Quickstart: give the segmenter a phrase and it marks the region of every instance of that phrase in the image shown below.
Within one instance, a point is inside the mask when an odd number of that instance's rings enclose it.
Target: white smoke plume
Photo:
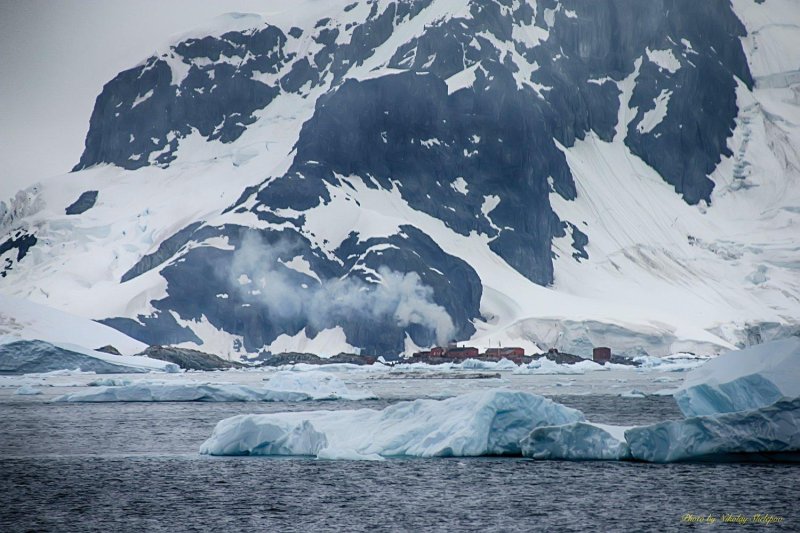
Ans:
[[[378,269],[380,283],[372,285],[357,278],[323,279],[305,288],[298,286],[289,269],[280,264],[279,259],[300,255],[301,246],[284,239],[272,244],[263,243],[256,235],[247,233],[234,254],[229,275],[231,285],[240,289],[247,299],[257,298],[268,310],[271,316],[284,319],[303,319],[318,330],[333,327],[343,320],[356,318],[380,320],[390,316],[399,327],[406,327],[413,324],[426,328],[434,333],[440,345],[453,339],[455,329],[452,319],[444,308],[433,301],[433,289],[423,284],[417,272],[401,273],[384,266]]]

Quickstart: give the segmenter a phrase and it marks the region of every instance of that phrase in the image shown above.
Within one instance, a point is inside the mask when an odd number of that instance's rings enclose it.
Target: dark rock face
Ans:
[[[265,357],[261,362],[261,366],[269,366],[274,367],[292,364],[297,364],[301,363],[322,365],[331,364],[347,364],[364,365],[373,364],[377,359],[373,357],[353,354],[342,353],[326,358],[322,358],[314,354],[309,353],[291,352],[284,352],[286,353],[274,354]]]
[[[426,317],[452,321],[450,337],[467,338],[475,331],[470,319],[478,316],[482,286],[473,269],[462,260],[444,253],[427,235],[408,225],[399,235],[361,242],[353,235],[336,250],[339,261],[329,258],[295,230],[259,231],[237,226],[225,226],[220,228],[205,227],[192,237],[200,242],[205,238],[224,236],[236,250],[223,250],[212,247],[197,247],[182,253],[180,262],[173,262],[160,270],[168,285],[168,297],[151,303],[159,311],[152,316],[139,316],[137,320],[122,318],[107,319],[102,322],[144,342],[165,338],[177,343],[188,341],[201,342],[188,328],[179,326],[172,312],[184,320],[199,320],[203,315],[216,328],[241,337],[243,352],[257,352],[283,334],[296,335],[304,330],[310,338],[321,330],[338,326],[343,329],[350,344],[370,353],[395,354],[402,350],[406,333],[418,344],[435,344],[440,333],[434,326],[412,316],[398,318],[396,311],[406,305],[419,310]],[[306,261],[315,277],[299,272],[286,265],[296,257]],[[387,285],[370,273],[378,272],[387,264],[393,270],[384,275]]]
[[[198,370],[207,371],[243,367],[241,363],[225,360],[216,355],[210,354],[195,350],[168,346],[156,346],[149,347],[139,355],[174,363],[186,370]]]
[[[93,371],[99,374],[124,373],[143,373],[148,371],[142,369],[113,364],[86,355],[61,348],[47,342],[36,340],[21,340],[0,346],[0,374],[18,374],[47,372],[57,370],[73,370],[78,369],[85,372]]]
[[[4,258],[3,263],[0,263],[0,277],[6,277],[8,271],[12,269],[15,262],[21,261],[28,252],[28,250],[36,244],[37,240],[35,236],[21,229],[6,237],[4,241],[0,243],[0,258],[8,251],[16,250],[16,257],[15,261],[8,257]]]
[[[162,242],[154,253],[143,257],[129,270],[122,276],[121,282],[126,282],[162,264],[180,250],[190,239],[193,232],[201,226],[201,222],[196,222],[184,228]]]
[[[84,153],[74,170],[84,169],[99,163],[111,163],[127,169],[135,169],[151,164],[166,165],[174,159],[179,140],[196,130],[208,140],[218,139],[226,144],[236,140],[255,119],[252,112],[268,105],[279,91],[278,87],[253,78],[275,73],[287,59],[283,53],[286,37],[278,28],[267,25],[254,32],[230,32],[218,37],[186,40],[159,57],[151,57],[143,65],[123,72],[107,84],[98,98],[92,115]],[[211,59],[210,63],[192,61],[200,58]],[[187,70],[184,79],[179,77],[178,70]],[[237,58],[243,63],[236,66],[231,58]]]
[[[74,215],[81,214],[92,208],[95,204],[98,196],[98,191],[87,191],[82,193],[77,200],[65,209],[65,213],[68,215]]]
[[[333,202],[331,191],[353,191],[357,185],[396,193],[409,207],[440,221],[460,236],[480,235],[497,255],[531,281],[546,286],[554,281],[552,238],[571,236],[574,261],[588,260],[591,229],[558,219],[550,203],[552,193],[573,201],[578,192],[562,149],[592,135],[605,142],[621,142],[659,173],[689,203],[710,202],[713,184],[708,177],[727,150],[726,143],[735,123],[737,81],[753,85],[739,38],[745,31],[728,4],[678,0],[540,0],[535,7],[504,0],[473,0],[466,15],[429,20],[393,51],[385,66],[405,72],[359,80],[347,77],[395,35],[398,26],[412,22],[432,3],[428,0],[372,4],[365,19],[345,24],[326,17],[305,28],[278,28],[265,24],[253,29],[187,40],[107,83],[97,100],[79,169],[106,162],[132,170],[147,165],[169,166],[181,141],[194,132],[208,140],[235,142],[256,119],[256,113],[287,92],[306,98],[312,89],[322,89],[312,117],[302,126],[288,171],[242,192],[238,201],[223,211],[256,215],[261,230],[235,225],[212,227],[199,220],[177,232],[123,275],[122,283],[156,269],[167,282],[167,296],[151,303],[156,312],[149,316],[107,319],[103,322],[151,345],[201,341],[187,324],[204,320],[235,338],[235,348],[256,354],[281,335],[313,335],[326,328],[341,327],[351,345],[379,355],[397,355],[408,339],[421,346],[471,337],[480,314],[482,284],[473,266],[441,249],[430,237],[409,223],[387,237],[361,239],[358,227],[333,250],[308,232],[308,210]],[[189,245],[224,236],[234,250]],[[621,104],[637,111],[627,124],[618,124]],[[24,248],[18,238],[0,246]],[[457,84],[453,75],[475,78]],[[308,269],[287,266],[295,260]]]
[[[97,351],[107,353],[114,355],[122,355],[119,351],[118,349],[111,345],[106,345],[96,349],[94,350]]]

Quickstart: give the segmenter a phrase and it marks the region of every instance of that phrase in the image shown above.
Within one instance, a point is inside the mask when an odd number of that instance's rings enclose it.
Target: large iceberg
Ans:
[[[800,452],[800,398],[780,400],[769,406],[747,411],[730,413],[713,416],[700,416],[678,421],[669,421],[647,426],[631,428],[624,432],[632,458],[650,462],[669,462],[708,458],[717,458],[730,454],[777,452]]]
[[[203,383],[191,381],[175,381],[171,382],[142,380],[137,382],[132,382],[125,380],[107,380],[90,383],[101,384],[88,390],[67,394],[54,399],[57,402],[184,402],[193,401],[216,402],[239,402],[254,401],[277,402],[293,402],[315,400],[358,400],[374,398],[370,392],[350,389],[340,379],[325,373],[306,373],[278,372],[270,378],[263,387],[251,387],[235,384]]]
[[[468,394],[444,400],[419,400],[397,403],[382,410],[362,409],[358,410],[298,412],[237,416],[219,421],[211,437],[201,446],[201,453],[213,455],[307,455],[322,458],[373,459],[403,456],[425,457],[448,456],[519,455],[521,440],[537,427],[567,424],[584,420],[582,413],[535,394],[501,389]]]
[[[755,346],[742,350],[729,352],[690,372],[679,389],[674,395],[679,407],[686,417],[747,410],[771,405],[784,396],[792,398],[800,396],[800,337],[792,337]]]

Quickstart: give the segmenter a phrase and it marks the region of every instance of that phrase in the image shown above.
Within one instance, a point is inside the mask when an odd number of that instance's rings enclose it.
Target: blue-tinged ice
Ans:
[[[701,459],[719,458],[729,454],[777,452],[800,452],[800,398],[785,398],[769,406],[751,410],[718,415],[694,417],[678,421],[671,421],[628,429],[625,435],[632,459],[661,463]]]
[[[520,441],[537,427],[567,424],[585,420],[581,412],[534,394],[500,389],[467,394],[444,400],[418,400],[395,404],[382,410],[362,409],[358,410],[294,412],[254,415],[241,415],[219,421],[211,437],[201,446],[201,453],[213,455],[309,455],[324,458],[369,459],[405,456],[421,457],[454,456],[521,455]]]
[[[784,339],[730,352],[712,360],[688,374],[682,386],[674,395],[679,407],[686,417],[753,409],[773,404],[782,397],[800,397],[800,336]]]
[[[350,389],[340,378],[321,372],[277,372],[271,376],[263,386],[255,387],[234,384],[216,383],[206,383],[191,381],[160,381],[144,380],[131,382],[127,380],[114,380],[98,381],[100,385],[87,390],[67,394],[54,399],[55,402],[182,402],[193,401],[216,402],[243,402],[252,401],[275,402],[292,402],[316,400],[361,400],[375,398],[370,391]]]
[[[585,422],[577,422],[572,424],[557,426],[543,427],[533,430],[521,443],[521,450],[523,455],[534,459],[545,460],[619,460],[628,458],[630,455],[624,435],[626,427],[596,424]]]

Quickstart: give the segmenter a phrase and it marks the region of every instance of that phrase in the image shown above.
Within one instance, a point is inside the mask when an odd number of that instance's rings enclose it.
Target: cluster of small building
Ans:
[[[461,347],[454,345],[446,347],[434,347],[429,350],[415,352],[409,362],[424,362],[430,364],[437,364],[449,362],[459,362],[468,359],[475,359],[485,361],[498,361],[506,359],[518,364],[526,364],[538,358],[545,357],[560,364],[572,364],[586,359],[582,357],[560,352],[553,347],[545,353],[534,355],[526,355],[522,347],[506,347],[488,348],[484,353],[480,353],[478,348],[465,346]],[[612,360],[610,348],[602,347],[593,348],[593,354],[592,361],[603,364]]]

